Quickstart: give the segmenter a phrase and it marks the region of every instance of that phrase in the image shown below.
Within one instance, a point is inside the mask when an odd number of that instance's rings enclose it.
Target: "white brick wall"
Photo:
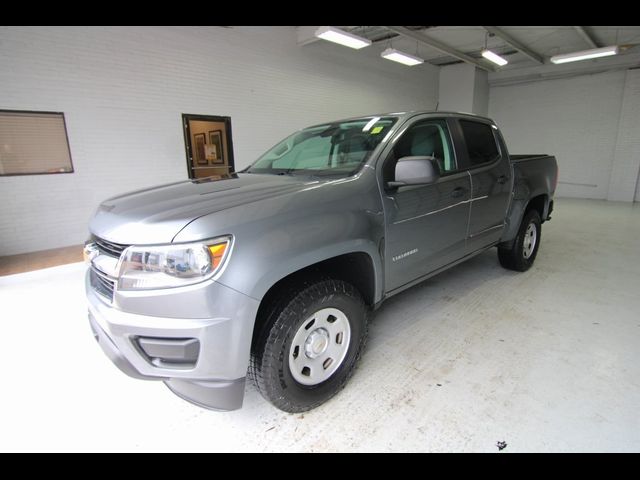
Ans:
[[[475,72],[475,66],[463,63],[439,68],[439,111],[451,111],[472,113],[474,104]]]
[[[435,107],[439,70],[426,64],[412,69],[383,60],[376,49],[357,51],[322,41],[298,48],[294,27],[236,27],[229,29],[214,27],[0,27],[0,109],[59,111],[65,112],[75,174],[0,178],[0,256],[79,243],[86,239],[88,219],[99,202],[109,196],[141,187],[188,178],[181,125],[181,113],[228,115],[232,120],[236,168],[242,168],[291,131],[321,121],[362,114]]]
[[[474,77],[473,104],[473,113],[483,116],[488,116],[489,98],[489,91],[488,76],[487,72],[478,68],[475,68]]]
[[[611,72],[507,86],[491,87],[489,113],[501,128],[511,153],[547,153],[557,155],[560,172],[557,196],[631,201],[636,185],[639,159],[638,153],[640,93],[637,70]]]
[[[636,193],[636,185],[638,181],[638,173],[640,169],[640,69],[626,71],[622,105],[618,127],[618,133],[611,176],[609,186],[608,200],[633,201]]]
[[[487,72],[466,63],[459,63],[440,68],[439,77],[439,111],[448,111],[472,113],[483,116],[488,116],[489,92],[489,88]]]

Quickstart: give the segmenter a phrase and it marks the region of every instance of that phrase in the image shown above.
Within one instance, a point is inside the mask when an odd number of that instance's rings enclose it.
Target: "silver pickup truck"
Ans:
[[[220,410],[238,409],[242,404],[247,375],[252,378],[261,394],[276,407],[288,412],[303,412],[322,404],[338,392],[350,377],[365,344],[368,317],[385,299],[494,246],[502,267],[523,272],[533,264],[541,241],[541,224],[550,219],[558,176],[555,157],[544,155],[510,156],[498,127],[489,119],[460,113],[411,112],[368,116],[327,123],[300,130],[271,148],[248,168],[224,177],[183,181],[121,195],[102,202],[90,223],[90,238],[85,247],[86,281],[90,323],[95,337],[109,358],[125,373],[136,378],[162,380],[175,394],[199,406]]]

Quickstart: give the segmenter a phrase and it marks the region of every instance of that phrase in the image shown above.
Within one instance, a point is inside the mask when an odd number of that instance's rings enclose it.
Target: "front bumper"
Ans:
[[[248,365],[253,327],[259,303],[258,301],[214,281],[208,281],[189,287],[152,291],[150,295],[116,293],[112,305],[92,289],[87,271],[85,283],[89,309],[89,321],[95,337],[106,355],[127,375],[137,378],[163,381],[176,394],[186,400],[203,407],[218,410],[232,410],[242,407],[245,379]],[[190,352],[190,362],[172,362],[150,357],[144,349],[144,341],[160,343],[183,342],[186,338],[191,346],[196,345],[198,350]],[[153,306],[151,315],[142,315],[136,305],[147,305],[151,297]],[[202,308],[190,308],[195,304],[211,306],[209,315],[204,318]],[[118,305],[130,305],[137,314],[119,310]],[[185,313],[183,318],[174,316],[180,305]],[[168,316],[157,316],[161,311],[166,311]],[[156,351],[162,351],[163,347],[156,345]]]

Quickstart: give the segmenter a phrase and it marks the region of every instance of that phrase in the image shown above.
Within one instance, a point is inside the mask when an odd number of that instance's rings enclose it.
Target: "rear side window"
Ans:
[[[466,144],[469,161],[471,168],[482,164],[492,162],[498,158],[499,154],[491,126],[487,124],[472,121],[460,120],[460,125],[462,129]]]

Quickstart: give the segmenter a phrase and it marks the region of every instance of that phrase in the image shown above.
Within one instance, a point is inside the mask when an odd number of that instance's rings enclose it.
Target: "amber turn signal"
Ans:
[[[223,259],[229,244],[228,240],[227,242],[222,243],[213,245],[208,247],[211,255],[212,263],[212,270],[216,270],[221,263]]]

